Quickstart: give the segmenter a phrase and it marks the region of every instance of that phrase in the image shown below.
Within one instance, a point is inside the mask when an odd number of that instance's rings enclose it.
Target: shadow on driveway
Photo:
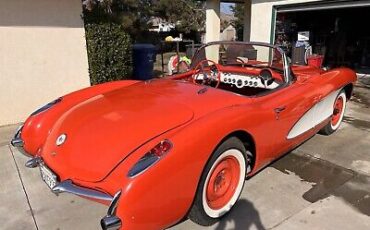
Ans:
[[[301,178],[301,180],[310,183],[312,187],[311,189],[304,193],[302,197],[309,202],[314,203],[330,196],[340,197],[348,204],[364,215],[370,216],[370,178],[366,176],[344,168],[324,160],[319,159],[305,154],[301,155],[291,154],[286,156],[271,166],[285,174],[289,174],[293,173]]]
[[[224,217],[221,222],[217,225],[215,229],[218,230],[224,230],[228,229],[226,227],[229,222],[233,222],[234,224],[234,229],[244,229],[246,230],[251,229],[252,225],[256,227],[254,229],[260,230],[264,230],[266,229],[263,225],[261,221],[259,213],[251,202],[245,199],[240,199],[235,205],[231,212]]]

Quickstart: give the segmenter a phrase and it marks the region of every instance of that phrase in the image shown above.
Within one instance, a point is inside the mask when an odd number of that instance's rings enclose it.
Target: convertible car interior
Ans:
[[[225,90],[242,95],[249,96],[253,96],[265,93],[283,86],[285,81],[284,72],[284,58],[282,54],[276,47],[261,44],[229,43],[226,42],[222,43],[210,43],[200,48],[194,56],[190,71],[181,76],[187,76],[189,81],[193,81],[196,84],[206,85]]]
[[[221,71],[221,83],[218,88],[226,90],[243,95],[248,96],[258,95],[259,94],[277,88],[283,84],[282,78],[279,73],[276,72],[267,68],[262,69],[246,67],[239,67],[238,69],[232,68],[234,69],[223,68]]]

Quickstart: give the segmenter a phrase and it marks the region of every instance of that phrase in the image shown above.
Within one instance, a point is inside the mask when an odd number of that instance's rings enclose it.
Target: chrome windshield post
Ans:
[[[287,56],[284,50],[281,48],[277,46],[274,46],[282,56],[283,64],[284,76],[284,80],[286,84],[289,84],[291,80],[291,73],[290,64]]]
[[[282,56],[283,54],[283,58],[284,72],[284,79],[287,84],[289,84],[291,80],[291,71],[289,61],[287,56],[285,52],[283,50]]]

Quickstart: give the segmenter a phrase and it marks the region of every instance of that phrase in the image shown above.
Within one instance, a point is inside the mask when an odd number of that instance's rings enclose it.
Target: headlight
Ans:
[[[59,98],[47,104],[33,112],[31,115],[32,116],[36,115],[51,108],[52,107],[56,104],[60,102],[61,102],[62,98]]]
[[[166,140],[162,141],[158,144],[151,150],[142,157],[130,170],[128,174],[129,177],[133,177],[143,172],[157,162],[168,153],[171,149],[173,145],[172,144],[169,140]]]

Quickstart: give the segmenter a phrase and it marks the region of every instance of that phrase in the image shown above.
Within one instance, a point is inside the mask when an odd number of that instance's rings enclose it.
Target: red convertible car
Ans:
[[[146,81],[119,81],[93,86],[61,97],[34,112],[19,129],[12,141],[12,145],[20,148],[31,157],[25,166],[40,169],[42,179],[53,193],[70,193],[109,205],[108,213],[101,221],[102,229],[162,229],[172,226],[186,217],[201,225],[211,225],[230,211],[239,198],[246,178],[250,177],[274,160],[298,146],[318,132],[328,135],[337,130],[342,120],[347,101],[351,96],[356,73],[346,68],[323,70],[315,67],[291,65],[289,59],[279,47],[263,43],[223,42],[214,42],[205,45],[198,50],[192,61],[192,66],[187,72],[173,76]]]

